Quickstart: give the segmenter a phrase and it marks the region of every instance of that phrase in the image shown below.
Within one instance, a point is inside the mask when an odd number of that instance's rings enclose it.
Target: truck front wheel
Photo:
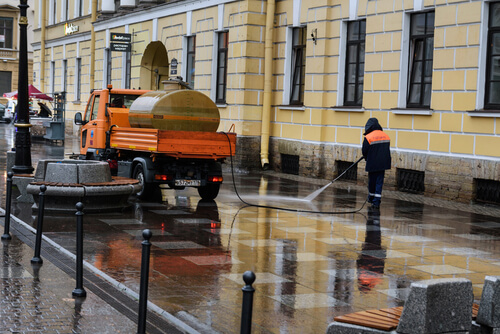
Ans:
[[[134,178],[138,180],[141,186],[140,190],[136,194],[137,197],[141,199],[145,199],[151,196],[152,190],[152,186],[151,184],[146,182],[144,171],[142,164],[137,164],[134,169],[133,176]]]
[[[200,196],[203,200],[212,200],[216,198],[219,192],[220,187],[220,183],[212,183],[198,188],[198,192]]]

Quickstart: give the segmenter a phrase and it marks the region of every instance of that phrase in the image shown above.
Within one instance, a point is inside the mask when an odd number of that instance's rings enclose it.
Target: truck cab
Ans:
[[[103,154],[106,147],[106,133],[109,129],[111,125],[110,112],[109,108],[129,108],[135,99],[148,91],[146,90],[128,90],[113,89],[111,85],[106,90],[97,90],[93,91],[89,99],[83,117],[79,112],[75,117],[75,123],[82,126],[81,131],[81,137],[80,158],[88,160],[101,160],[99,154]],[[113,124],[116,126],[130,126],[126,120],[125,124]]]

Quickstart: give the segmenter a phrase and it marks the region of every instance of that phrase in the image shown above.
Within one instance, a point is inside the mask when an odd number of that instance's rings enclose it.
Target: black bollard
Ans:
[[[39,201],[38,218],[36,236],[35,251],[34,256],[31,260],[31,263],[36,264],[42,264],[43,261],[40,255],[41,250],[42,234],[43,227],[44,205],[44,200],[45,192],[47,188],[45,185],[40,186]]]
[[[72,295],[74,297],[86,297],[86,292],[83,286],[83,211],[84,205],[79,201],[76,205],[77,226],[76,245],[76,288],[73,290]]]
[[[6,207],[5,211],[4,228],[4,233],[1,237],[2,240],[11,240],[10,229],[10,219],[11,203],[12,189],[13,175],[15,175],[11,172],[7,172],[7,179],[6,200]]]
[[[255,290],[252,286],[256,278],[255,274],[251,271],[246,271],[243,275],[243,279],[246,285],[242,288],[243,294],[243,300],[241,322],[241,327],[240,334],[250,334],[251,332],[252,317],[253,301],[253,295]]]
[[[137,334],[146,334],[147,303],[148,288],[149,274],[150,252],[151,245],[150,240],[152,236],[152,232],[148,229],[145,229],[142,234],[144,239],[142,243],[142,251],[141,270],[140,291],[139,302],[138,329]]]

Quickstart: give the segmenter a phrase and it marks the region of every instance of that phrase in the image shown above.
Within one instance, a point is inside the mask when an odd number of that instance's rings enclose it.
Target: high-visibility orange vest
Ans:
[[[389,143],[390,141],[390,137],[384,132],[380,130],[374,130],[365,136],[365,137],[370,145],[375,144]]]

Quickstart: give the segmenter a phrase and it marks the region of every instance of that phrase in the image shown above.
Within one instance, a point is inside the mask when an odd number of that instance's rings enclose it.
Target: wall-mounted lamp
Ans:
[[[317,28],[316,28],[312,30],[311,35],[313,41],[316,46],[317,42]]]

